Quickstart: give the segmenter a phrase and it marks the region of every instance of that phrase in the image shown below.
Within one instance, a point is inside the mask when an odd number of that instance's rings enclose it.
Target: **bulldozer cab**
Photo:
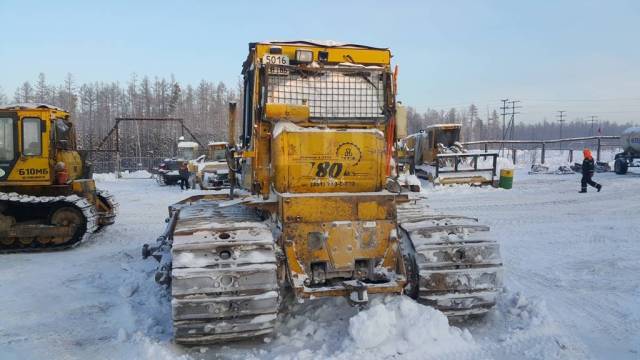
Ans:
[[[82,164],[76,151],[75,130],[67,112],[54,106],[39,104],[14,104],[0,109],[0,180],[6,185],[10,183],[14,185],[24,184],[39,185],[50,184],[53,180],[53,166],[60,161],[65,163],[72,179],[80,177],[82,170]]]
[[[386,149],[388,143],[393,141],[393,134],[386,131],[387,122],[395,113],[395,103],[389,50],[357,45],[328,46],[324,44],[298,41],[250,43],[250,52],[243,66],[244,86],[243,126],[240,137],[244,153],[242,171],[242,183],[244,187],[267,198],[272,188],[270,181],[274,180],[273,188],[278,192],[357,192],[382,190],[386,181],[389,153]]]
[[[437,155],[440,151],[440,145],[447,149],[455,144],[455,143],[460,141],[461,124],[436,124],[428,127],[422,137],[422,163],[432,163],[436,161]]]
[[[226,148],[228,143],[226,142],[209,142],[207,150],[207,161],[225,161]]]
[[[178,141],[177,158],[180,160],[187,160],[185,161],[193,160],[197,157],[198,149],[199,145],[195,142],[187,141]]]

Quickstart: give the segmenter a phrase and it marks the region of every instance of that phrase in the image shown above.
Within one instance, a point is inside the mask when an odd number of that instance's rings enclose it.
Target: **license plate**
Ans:
[[[262,59],[264,65],[270,64],[271,65],[290,65],[288,56],[284,55],[279,55],[265,54]],[[284,67],[278,66],[269,66],[268,69],[268,75],[288,75],[289,73],[288,69]]]

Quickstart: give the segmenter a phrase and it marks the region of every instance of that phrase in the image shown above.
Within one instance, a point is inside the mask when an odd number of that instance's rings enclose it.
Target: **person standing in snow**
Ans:
[[[187,191],[190,187],[189,183],[189,179],[190,175],[188,167],[188,163],[186,161],[181,164],[181,165],[179,169],[180,180],[180,184],[181,190],[187,189]]]
[[[603,185],[597,183],[592,180],[595,170],[595,163],[590,150],[586,147],[583,151],[584,159],[582,165],[582,170],[581,189],[580,193],[587,193],[587,184],[591,186],[596,188],[599,193]]]

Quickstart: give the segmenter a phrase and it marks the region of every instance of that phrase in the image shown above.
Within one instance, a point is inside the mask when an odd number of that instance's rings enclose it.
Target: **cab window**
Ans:
[[[68,149],[70,145],[71,141],[71,123],[61,119],[57,119],[55,123],[56,135],[56,145],[58,149]]]
[[[3,117],[0,120],[0,161],[10,161],[14,159],[14,133],[13,118]]]
[[[41,120],[38,118],[24,118],[22,121],[22,147],[23,145],[22,154],[25,156],[37,156],[42,155],[42,137]]]

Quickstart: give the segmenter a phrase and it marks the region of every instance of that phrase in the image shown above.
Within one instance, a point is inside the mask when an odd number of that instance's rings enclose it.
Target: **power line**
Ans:
[[[590,136],[593,136],[594,134],[594,124],[599,116],[591,115],[591,119],[588,121],[591,123],[590,132]]]
[[[559,138],[562,139],[562,136],[563,124],[566,120],[564,118],[564,113],[565,115],[566,111],[558,111],[559,114],[556,116],[559,117],[558,123],[559,121],[560,125],[560,134]],[[561,149],[562,147],[562,143],[560,143]]]

